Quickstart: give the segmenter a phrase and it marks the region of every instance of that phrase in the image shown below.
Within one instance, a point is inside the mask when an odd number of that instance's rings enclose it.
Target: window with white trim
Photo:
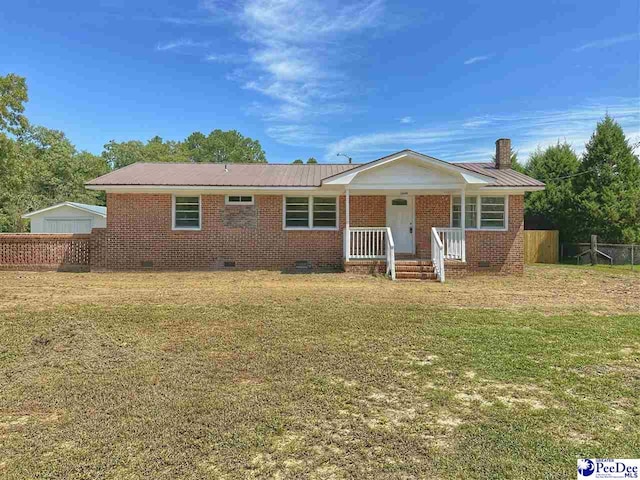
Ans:
[[[477,228],[477,197],[473,196],[467,196],[465,199],[465,228]],[[453,197],[452,208],[452,227],[456,228],[460,228],[461,224],[461,197]]]
[[[337,197],[297,197],[285,197],[284,206],[284,227],[288,229],[333,229],[337,228]]]
[[[500,196],[496,197],[481,197],[481,207],[480,224],[481,228],[488,228],[501,229],[505,228],[505,198]]]
[[[200,229],[200,196],[174,196],[173,227],[175,229]]]
[[[467,196],[465,199],[465,229],[488,229],[501,230],[506,228],[506,196]],[[461,224],[461,197],[455,195],[452,199],[452,208],[451,219],[452,227],[456,228],[460,228]]]
[[[227,195],[225,198],[225,203],[229,205],[253,205],[254,201],[253,195]]]

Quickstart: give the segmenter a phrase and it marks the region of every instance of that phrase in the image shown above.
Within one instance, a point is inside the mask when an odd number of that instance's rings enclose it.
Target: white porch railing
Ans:
[[[459,260],[466,261],[466,250],[464,230],[461,228],[438,228],[434,227],[438,237],[443,245],[444,253],[443,251],[444,259],[451,260]]]
[[[395,281],[395,246],[390,227],[345,227],[345,259],[348,261],[354,259],[360,260],[365,259],[386,259],[387,274]]]
[[[395,245],[390,227],[386,227],[386,251],[387,257],[386,261],[387,269],[387,274],[392,280],[396,280],[395,259]]]
[[[445,252],[445,247],[440,237],[437,227],[432,227],[431,232],[431,254],[434,271],[436,277],[441,283],[445,283],[445,270],[444,266]]]

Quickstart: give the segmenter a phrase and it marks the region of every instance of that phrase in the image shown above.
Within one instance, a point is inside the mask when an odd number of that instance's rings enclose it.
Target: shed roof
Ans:
[[[64,202],[57,204],[34,211],[26,214],[21,217],[26,218],[30,218],[35,215],[63,207],[69,207],[74,208],[98,215],[106,217],[107,212],[107,208],[103,206],[84,204],[76,202]]]

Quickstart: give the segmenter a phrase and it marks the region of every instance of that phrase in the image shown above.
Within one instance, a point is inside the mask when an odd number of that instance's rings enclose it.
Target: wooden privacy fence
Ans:
[[[556,230],[525,230],[524,245],[525,259],[525,263],[529,264],[536,263],[547,263],[554,264],[559,262],[559,232]]]
[[[0,234],[0,270],[44,270],[77,271],[88,271],[90,264],[90,234]]]

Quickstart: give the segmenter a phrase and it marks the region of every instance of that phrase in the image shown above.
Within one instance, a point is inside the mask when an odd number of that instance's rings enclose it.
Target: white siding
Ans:
[[[31,223],[31,233],[90,233],[92,228],[102,228],[106,227],[106,218],[96,214],[67,206],[61,206],[58,208],[52,209],[35,215],[30,219]]]

